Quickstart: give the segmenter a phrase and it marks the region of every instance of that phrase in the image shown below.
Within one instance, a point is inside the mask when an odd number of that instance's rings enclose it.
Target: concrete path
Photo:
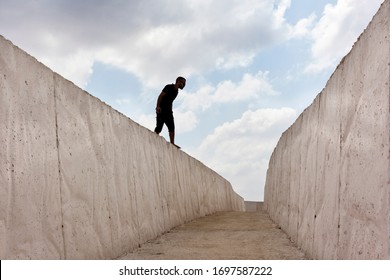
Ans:
[[[256,212],[219,212],[213,215],[201,218],[175,228],[154,240],[150,241],[134,251],[120,258],[120,259],[137,260],[152,260],[156,259],[175,260],[184,260],[188,259],[201,260],[230,260],[238,259],[247,260],[265,259],[278,260],[288,260],[286,259],[298,260],[305,259],[304,253],[297,248],[295,244],[291,242],[286,234],[271,220],[266,212],[262,211]]]

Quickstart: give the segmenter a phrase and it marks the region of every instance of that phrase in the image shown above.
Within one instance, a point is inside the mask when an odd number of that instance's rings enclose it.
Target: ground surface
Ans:
[[[173,229],[161,236],[143,245],[134,251],[123,256],[119,259],[138,260],[152,260],[156,259],[175,260],[186,260],[190,259],[199,260],[204,260],[208,259],[213,260],[235,259],[250,260],[260,259],[283,260],[298,260],[305,259],[305,256],[280,228],[270,219],[267,213],[263,211],[257,212],[219,212],[213,215],[207,216],[177,227]]]

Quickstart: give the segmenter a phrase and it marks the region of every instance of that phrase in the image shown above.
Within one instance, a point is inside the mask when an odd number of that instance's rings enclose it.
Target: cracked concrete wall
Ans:
[[[283,133],[271,157],[267,174],[265,190],[265,208],[271,216],[308,255],[315,259],[390,259],[390,119],[389,115],[390,105],[390,37],[390,1],[386,0],[367,28],[359,38],[351,51],[341,62],[322,91],[288,130]]]
[[[131,120],[69,82],[0,36],[0,194],[0,259],[109,259],[116,258],[143,243],[182,223],[218,211],[238,210],[242,212],[245,208],[243,199],[234,192],[229,182],[200,162],[174,147],[162,138]]]

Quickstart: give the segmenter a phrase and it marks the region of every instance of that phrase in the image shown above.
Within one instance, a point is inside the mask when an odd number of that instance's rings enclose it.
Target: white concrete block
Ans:
[[[0,130],[2,142],[0,149],[0,259],[112,259],[121,255],[177,225],[217,211],[245,211],[244,200],[235,193],[227,181],[195,159],[182,152],[159,136],[134,122],[55,73],[4,39],[0,36],[0,96],[1,100]]]
[[[341,142],[340,191],[341,195],[340,222],[340,258],[373,259],[390,258],[390,246],[388,237],[390,233],[388,219],[390,213],[389,154],[390,149],[389,144],[389,95],[390,33],[388,17],[390,10],[390,4],[387,2],[368,30],[354,46],[354,50],[345,60],[345,64],[349,66],[345,71],[346,83],[341,110],[342,118],[348,121],[341,123]]]
[[[282,136],[270,160],[265,189],[265,207],[270,214],[271,218],[278,222],[308,255],[317,259],[390,259],[390,113],[390,86],[390,1],[386,0],[370,24],[355,44],[352,50],[343,60],[335,71],[322,92],[289,129]],[[289,224],[285,226],[285,205],[289,205]],[[289,197],[284,196],[285,190],[289,189]],[[286,164],[290,162],[290,174]]]
[[[20,259],[63,258],[64,253],[59,182],[57,145],[53,89],[53,72],[0,36],[0,137],[1,141],[0,150],[0,259]]]

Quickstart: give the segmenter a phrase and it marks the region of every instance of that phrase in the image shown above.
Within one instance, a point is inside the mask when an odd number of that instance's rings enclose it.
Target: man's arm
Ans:
[[[164,91],[162,91],[159,96],[157,100],[156,111],[156,113],[161,113],[161,109],[160,105],[163,98],[166,94]]]

